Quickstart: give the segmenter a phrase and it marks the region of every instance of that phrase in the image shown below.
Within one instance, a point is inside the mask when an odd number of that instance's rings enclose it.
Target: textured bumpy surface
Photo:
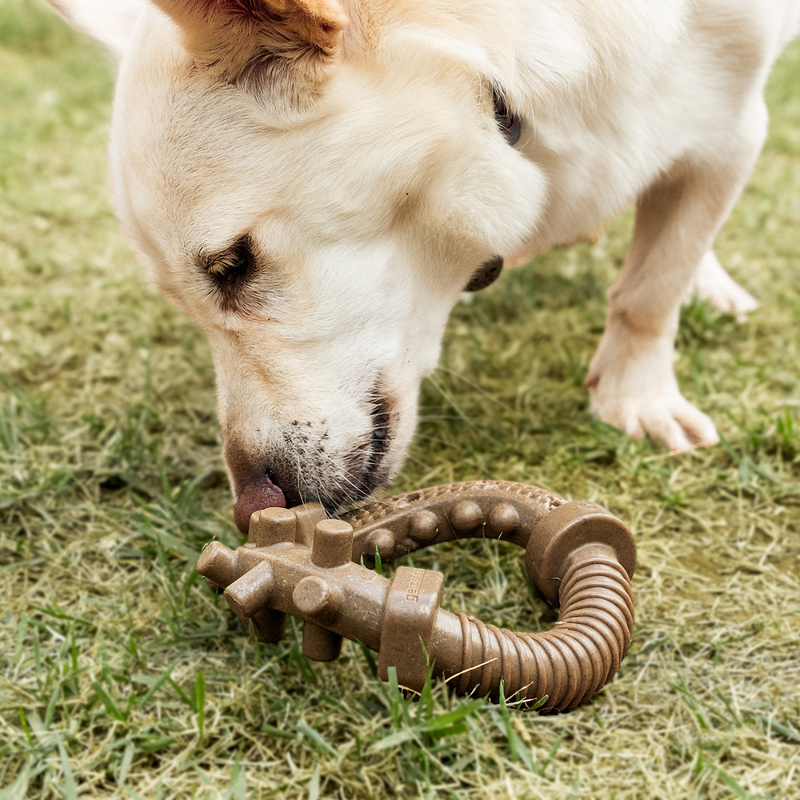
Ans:
[[[431,663],[435,674],[448,680],[458,693],[481,696],[517,698],[521,705],[537,703],[543,711],[567,711],[584,702],[613,677],[628,650],[634,616],[630,581],[635,563],[635,550],[629,529],[603,509],[591,503],[569,502],[547,491],[519,483],[480,481],[429,488],[375,503],[346,514],[342,520],[325,519],[321,506],[312,503],[291,510],[271,508],[252,514],[248,543],[234,552],[217,541],[205,548],[197,568],[214,587],[225,587],[225,597],[238,617],[251,621],[260,641],[277,642],[284,634],[286,613],[305,619],[303,650],[313,660],[329,661],[338,657],[343,637],[357,640],[379,653],[378,675],[387,680],[390,667],[396,669],[399,684],[416,692],[422,689]],[[526,549],[526,572],[551,602],[562,607],[561,618],[552,631],[536,634],[511,632],[441,608],[445,576],[433,571],[400,566],[391,582],[359,563],[378,552],[385,561],[438,542],[477,537],[503,539]]]
[[[565,500],[548,491],[526,484],[503,481],[472,481],[432,487],[400,495],[362,507],[342,517],[354,527],[354,559],[374,560],[376,548],[383,561],[389,561],[432,544],[462,538],[499,538],[525,547],[533,527],[550,511],[565,504]]]

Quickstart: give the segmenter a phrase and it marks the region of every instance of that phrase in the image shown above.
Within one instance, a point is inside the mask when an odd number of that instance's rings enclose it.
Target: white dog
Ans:
[[[596,415],[638,437],[647,432],[677,452],[718,441],[713,422],[681,396],[673,373],[673,345],[680,303],[692,284],[721,308],[743,315],[756,304],[722,269],[710,248],[745,183],[764,140],[768,116],[761,94],[772,63],[800,25],[800,0],[114,0],[51,0],[67,21],[107,44],[121,60],[110,146],[112,195],[124,229],[153,283],[208,333],[218,376],[219,416],[240,529],[255,508],[319,498],[331,509],[366,496],[397,473],[414,430],[419,381],[434,369],[448,312],[465,287],[489,282],[505,258],[507,267],[593,231],[633,199],[638,209],[632,247],[610,297],[607,327],[586,379]]]

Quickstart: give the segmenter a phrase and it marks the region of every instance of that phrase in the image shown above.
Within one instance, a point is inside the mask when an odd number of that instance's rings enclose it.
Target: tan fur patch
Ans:
[[[283,15],[300,10],[302,23],[300,29],[307,41],[319,47],[329,53],[335,51],[339,45],[341,32],[345,29],[348,23],[348,19],[340,5],[336,0],[267,0],[267,5]]]

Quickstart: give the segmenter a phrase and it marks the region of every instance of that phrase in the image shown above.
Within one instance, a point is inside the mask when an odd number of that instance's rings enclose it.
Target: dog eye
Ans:
[[[201,268],[211,283],[215,293],[224,311],[242,311],[242,291],[254,276],[257,270],[257,264],[253,252],[252,243],[248,235],[244,235],[222,250],[201,256]]]
[[[504,260],[501,256],[497,255],[483,263],[473,274],[463,291],[470,292],[478,291],[485,288],[495,282],[502,272]]]
[[[497,89],[493,89],[493,99],[495,120],[501,132],[504,136],[509,144],[513,146],[518,143],[521,136],[521,122],[519,117],[508,109],[504,97]]]

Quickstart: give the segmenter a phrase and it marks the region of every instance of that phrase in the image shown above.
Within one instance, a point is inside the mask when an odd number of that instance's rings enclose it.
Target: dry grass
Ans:
[[[533,482],[568,496],[599,501],[631,524],[640,550],[635,582],[638,622],[630,654],[616,680],[585,707],[562,717],[539,718],[460,699],[434,684],[430,703],[411,704],[373,678],[371,661],[354,645],[332,666],[308,663],[291,633],[280,646],[259,646],[220,601],[195,582],[194,562],[204,541],[237,541],[220,458],[210,357],[202,333],[147,287],[120,233],[107,201],[104,153],[112,81],[102,55],[64,29],[38,1],[0,0],[0,588],[0,798],[180,798],[448,796],[453,797],[800,798],[800,407],[800,234],[800,45],[790,48],[771,80],[772,136],[744,197],[719,240],[719,257],[763,305],[745,326],[696,302],[684,310],[678,371],[687,394],[715,418],[725,439],[720,447],[675,458],[590,420],[582,378],[604,323],[603,293],[622,260],[632,221],[625,215],[601,244],[548,254],[453,312],[440,372],[424,388],[420,434],[395,491],[451,480],[492,477]],[[518,555],[478,542],[416,556],[416,563],[442,567],[449,586],[445,604],[521,630],[550,625],[554,615],[526,587]]]

